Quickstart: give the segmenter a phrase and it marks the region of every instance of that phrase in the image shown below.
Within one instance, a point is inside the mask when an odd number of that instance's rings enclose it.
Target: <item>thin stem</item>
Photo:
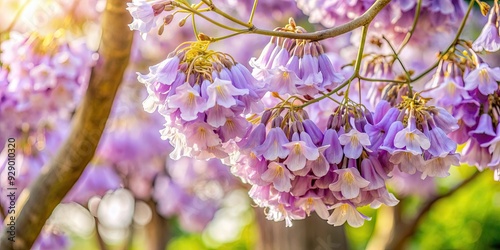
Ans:
[[[417,3],[417,5],[415,13],[415,17],[414,19],[410,30],[406,35],[397,52],[398,56],[400,54],[403,49],[407,44],[410,40],[416,28],[416,26],[418,22],[421,10],[422,0],[418,0]]]
[[[212,11],[218,14],[235,23],[248,28],[253,28],[253,25],[248,23],[246,23],[238,19],[233,17],[225,12],[219,9],[212,3],[207,0],[200,0],[203,2],[212,9]]]
[[[353,79],[359,77],[359,73],[365,45],[367,34],[369,23],[362,27],[362,32],[360,45],[357,56],[353,75],[347,80],[336,88],[326,94],[322,96],[309,101],[299,106],[301,108],[305,107],[309,105],[320,101],[331,96],[332,94],[336,93],[343,88],[351,83]]]
[[[254,14],[255,14],[258,3],[258,0],[254,0],[254,1],[251,14],[250,13],[250,17],[248,23],[249,24],[253,26],[252,22],[253,23]]]
[[[191,14],[192,18],[192,21],[193,31],[195,35],[197,40],[199,39],[198,37],[199,33],[197,29],[196,23],[195,16],[194,14]]]
[[[398,83],[403,84],[408,83],[405,81],[396,80],[390,79],[383,79],[369,78],[361,76],[358,76],[358,78],[365,81],[374,82],[383,82]]]
[[[237,32],[227,35],[214,38],[211,38],[210,40],[211,42],[215,42],[226,39],[232,37],[247,33],[251,32],[250,31],[245,29],[243,30],[241,30]]]
[[[172,5],[179,8],[195,14],[201,17],[215,25],[216,25],[224,29],[233,31],[237,32],[241,30],[241,29],[234,28],[223,24],[216,21],[208,17],[197,10],[190,7],[186,7],[176,2],[172,2]]]
[[[378,0],[363,14],[357,18],[349,22],[332,28],[320,31],[304,33],[296,33],[261,29],[237,19],[218,9],[208,0],[201,0],[206,4],[215,12],[236,23],[248,28],[249,33],[271,36],[316,41],[334,37],[351,31],[359,27],[369,24],[375,17],[391,0]],[[186,7],[179,4],[180,3],[173,2],[174,6],[190,11],[209,21],[218,26],[232,31],[239,32],[240,30],[220,23],[213,20],[202,14],[198,11]]]
[[[466,13],[462,21],[453,41],[444,52],[440,54],[438,61],[436,62],[429,68],[419,75],[409,81],[414,82],[418,80],[423,77],[436,68],[439,64],[439,63],[443,58],[451,49],[455,47],[464,28],[469,15],[474,5],[475,0],[471,0]]]
[[[402,68],[405,73],[407,79],[406,83],[407,83],[409,89],[408,90],[409,97],[412,97],[413,95],[413,90],[412,88],[410,78],[411,80],[411,76],[410,74],[399,57],[396,51],[388,39],[383,35],[382,36],[382,37],[387,43],[390,48],[394,54],[394,58],[398,61]]]
[[[361,63],[363,56],[366,40],[368,29],[369,24],[367,24],[362,27],[362,32],[360,46],[357,54],[356,61],[354,69],[354,74],[357,78],[359,76],[360,66],[361,68]]]

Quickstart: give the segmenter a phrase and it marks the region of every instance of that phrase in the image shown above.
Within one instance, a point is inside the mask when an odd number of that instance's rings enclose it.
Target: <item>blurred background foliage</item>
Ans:
[[[492,179],[490,171],[486,171],[472,181],[455,192],[451,196],[441,199],[434,204],[418,225],[416,232],[409,240],[408,249],[500,249],[500,204],[500,186]],[[171,229],[171,239],[167,246],[168,250],[185,249],[255,249],[259,236],[259,226],[255,217],[255,213],[263,213],[262,208],[253,209],[248,201],[245,211],[241,215],[244,223],[233,231],[236,235],[227,235],[228,242],[216,235],[228,227],[219,221],[223,214],[219,214],[202,233],[187,233],[182,231],[178,223],[173,219],[168,222]],[[390,210],[401,210],[404,220],[414,215],[422,205],[425,198],[414,196],[409,196],[401,200],[400,204],[394,208],[383,207],[377,211],[366,206],[360,211],[373,218],[361,228],[345,226],[348,243],[347,249],[366,249],[371,241],[375,240],[376,224],[381,223],[388,228],[392,228],[392,218],[388,220],[382,213],[386,213]],[[438,188],[438,193],[443,193],[472,175],[475,169],[469,166],[453,167],[450,177],[437,180]],[[85,249],[97,249],[98,245],[95,232],[87,239],[75,234],[72,235],[72,249],[76,250]],[[143,249],[148,239],[143,226],[134,225],[136,233],[133,238],[132,249]],[[123,249],[123,244],[110,244],[108,249]],[[292,230],[285,227],[284,223],[279,223],[283,230]],[[220,228],[214,227],[214,224],[219,224]],[[346,247],[342,245],[339,249]],[[229,239],[235,236],[234,240]]]

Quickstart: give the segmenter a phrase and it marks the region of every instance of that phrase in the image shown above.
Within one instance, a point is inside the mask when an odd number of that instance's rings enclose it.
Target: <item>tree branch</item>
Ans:
[[[364,26],[370,23],[377,15],[391,0],[377,0],[366,12],[357,18],[351,21],[346,23],[329,29],[308,33],[296,33],[276,31],[267,30],[263,30],[255,27],[256,28],[251,29],[251,33],[253,33],[271,36],[284,37],[297,39],[314,40],[321,40],[337,36],[351,31],[359,27]]]
[[[417,230],[420,223],[424,217],[431,209],[435,204],[437,202],[445,198],[450,196],[460,189],[468,184],[479,176],[482,173],[478,171],[463,181],[452,188],[447,192],[443,194],[430,198],[426,203],[420,210],[416,216],[408,223],[408,227],[404,228],[404,230],[399,230],[394,237],[394,238],[390,244],[387,249],[404,249],[404,247],[408,238],[415,234]]]
[[[127,26],[131,21],[131,17],[125,9],[128,0],[108,0],[102,18],[102,34],[99,52],[100,56],[96,65],[92,70],[88,90],[78,111],[73,121],[71,133],[59,150],[57,154],[42,170],[40,175],[31,186],[20,195],[16,207],[20,209],[16,222],[16,233],[15,242],[9,241],[7,231],[4,229],[0,242],[0,249],[6,250],[11,249],[30,249],[39,234],[47,219],[55,208],[78,179],[94,154],[107,120],[118,88],[122,80],[125,69],[128,63],[133,35]]]

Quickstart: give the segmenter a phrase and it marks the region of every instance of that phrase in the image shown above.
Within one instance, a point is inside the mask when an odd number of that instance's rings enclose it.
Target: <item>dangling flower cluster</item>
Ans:
[[[412,42],[419,41],[430,38],[430,34],[456,29],[465,14],[466,5],[464,1],[458,0],[429,0],[427,1],[422,1],[417,28],[414,32],[416,39],[412,39]],[[354,19],[360,16],[364,13],[376,2],[375,0],[361,1],[356,0],[352,1],[342,1],[338,0],[328,1],[318,1],[296,0],[298,6],[309,18],[310,23],[320,23],[327,27],[331,27],[345,23]],[[402,40],[410,29],[415,18],[415,14],[418,7],[416,0],[409,1],[392,1],[377,15],[372,23],[372,29],[377,30],[377,34],[383,34],[387,37],[394,37],[398,40]]]
[[[276,92],[281,95],[293,95],[297,94],[305,96],[313,96],[317,94],[321,91],[329,91],[338,85],[343,79],[342,74],[335,72],[332,64],[320,43],[315,41],[272,37],[270,41],[265,47],[258,59],[252,58],[250,64],[253,68],[252,74],[257,80],[264,81],[267,85],[267,91]],[[293,19],[290,19],[289,24],[282,28],[277,28],[277,30],[288,32],[301,33],[307,32],[301,27],[296,25]]]
[[[204,159],[215,157],[223,158],[233,151],[232,145],[244,137],[250,127],[250,123],[243,116],[247,114],[261,112],[263,107],[261,102],[262,92],[259,85],[244,66],[234,61],[229,55],[207,49],[209,42],[201,42],[184,43],[189,46],[178,49],[170,55],[167,59],[156,65],[151,67],[148,75],[139,74],[138,80],[146,85],[149,95],[143,104],[146,111],[153,112],[157,109],[166,119],[165,129],[161,131],[163,139],[169,139],[175,149],[171,154],[172,159],[178,159],[182,156],[189,156]]]
[[[351,226],[360,227],[367,218],[355,209],[369,204],[376,206],[382,203],[393,206],[399,202],[385,189],[385,180],[391,169],[390,165],[385,166],[380,162],[378,153],[372,148],[372,140],[365,130],[371,119],[371,114],[356,107],[347,106],[337,109],[328,122],[326,130],[322,132],[309,118],[305,110],[287,109],[273,109],[265,112],[260,122],[241,143],[241,154],[232,169],[234,173],[253,186],[249,194],[259,206],[266,207],[268,219],[276,221],[286,220],[288,227],[293,219],[301,219],[315,210],[319,216],[335,226],[342,225],[347,221]],[[329,209],[334,209],[330,215]]]
[[[81,41],[66,42],[56,35],[43,36],[35,33],[27,36],[16,33],[10,33],[10,39],[2,42],[2,51],[0,58],[2,65],[0,69],[0,140],[4,136],[17,137],[21,127],[41,128],[48,120],[68,119],[78,103],[85,90],[91,67],[93,63],[92,53]]]
[[[491,9],[488,18],[487,22],[483,28],[480,35],[473,43],[472,48],[476,51],[480,51],[484,50],[490,52],[497,52],[500,48],[500,9],[498,1],[494,1],[494,5]]]
[[[495,178],[499,179],[500,155],[497,145],[500,133],[499,123],[500,109],[499,95],[500,67],[492,68],[479,57],[472,49],[468,48],[469,52],[465,52],[461,55],[451,53],[445,56],[445,60],[441,61],[435,74],[428,87],[433,88],[428,95],[436,99],[436,103],[450,110],[455,118],[458,119],[459,129],[450,134],[451,138],[458,143],[467,143],[462,152],[461,161],[476,166],[481,170],[488,168],[495,170]]]
[[[458,128],[457,120],[443,108],[427,105],[428,99],[422,98],[420,94],[416,94],[412,97],[403,97],[403,101],[394,108],[390,107],[387,103],[382,102],[378,105],[376,113],[381,112],[386,114],[380,124],[387,124],[381,127],[377,125],[369,129],[371,134],[378,133],[381,135],[379,142],[380,149],[388,152],[388,161],[399,167],[402,172],[413,174],[418,171],[422,173],[421,177],[444,177],[449,175],[448,171],[451,165],[458,165],[460,157],[455,153],[457,144],[447,135]]]

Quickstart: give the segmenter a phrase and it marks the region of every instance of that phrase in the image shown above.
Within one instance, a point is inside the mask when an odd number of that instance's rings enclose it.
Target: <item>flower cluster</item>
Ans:
[[[436,103],[451,110],[452,114],[458,119],[459,129],[450,135],[459,144],[467,143],[462,152],[461,161],[476,166],[481,170],[488,168],[495,170],[495,178],[499,179],[500,159],[500,127],[499,123],[500,111],[500,89],[499,85],[500,77],[500,67],[492,68],[486,63],[473,51],[469,49],[470,55],[466,52],[463,57],[455,54],[448,54],[446,60],[441,62],[436,73],[429,84],[429,88],[435,88],[428,94],[436,99]]]
[[[241,144],[241,154],[233,166],[233,172],[252,185],[250,194],[259,206],[268,207],[268,219],[277,221],[285,219],[290,226],[293,219],[302,219],[313,211],[329,223],[337,226],[346,222],[355,227],[360,227],[367,218],[355,209],[369,204],[376,206],[383,204],[394,206],[398,201],[385,189],[385,182],[392,167],[377,150],[376,136],[367,133],[366,129],[380,124],[373,124],[372,113],[353,106],[344,106],[336,109],[328,122],[326,129],[322,131],[309,119],[305,110],[281,109],[266,111],[260,122]],[[334,209],[330,215],[329,209]]]
[[[68,43],[51,35],[45,36],[34,34],[27,36],[16,33],[11,33],[11,38],[2,43],[2,52],[0,59],[3,63],[0,69],[0,139],[4,136],[17,136],[21,130],[21,126],[35,128],[41,128],[47,121],[61,119],[68,119],[78,103],[86,88],[87,81],[93,61],[91,51],[82,43],[76,40]]]
[[[236,62],[229,56],[223,53],[207,50],[208,42],[193,42],[189,46],[175,51],[169,58],[150,68],[149,74],[138,76],[139,81],[145,84],[148,90],[149,96],[143,103],[146,111],[153,112],[157,109],[166,119],[165,129],[161,132],[164,139],[169,139],[175,149],[170,156],[174,159],[178,159],[182,156],[190,156],[205,159],[214,157],[223,158],[233,151],[232,145],[244,137],[251,125],[243,116],[247,114],[260,112],[263,107],[260,99],[262,95],[261,87],[244,66]]]
[[[374,115],[382,118],[372,126],[367,127],[368,132],[371,136],[379,139],[375,145],[388,153],[387,157],[390,162],[398,167],[403,172],[411,174],[418,172],[422,172],[422,179],[427,176],[434,177],[444,177],[449,175],[448,171],[451,165],[458,165],[460,157],[455,153],[457,144],[447,135],[458,128],[457,120],[443,108],[427,105],[427,99],[423,98],[417,93],[412,98],[408,97],[403,97],[403,101],[395,107],[391,107],[388,103],[381,101],[377,107]]]
[[[281,95],[292,95],[296,94],[313,96],[323,91],[328,91],[334,88],[343,80],[343,76],[334,70],[333,66],[320,43],[306,40],[293,39],[272,37],[270,41],[265,47],[258,59],[252,58],[250,64],[253,68],[253,75],[256,79],[266,83],[268,91],[276,92]],[[300,33],[306,32],[302,27],[296,26],[294,21],[290,18],[290,23],[284,27],[277,29],[282,31]]]

